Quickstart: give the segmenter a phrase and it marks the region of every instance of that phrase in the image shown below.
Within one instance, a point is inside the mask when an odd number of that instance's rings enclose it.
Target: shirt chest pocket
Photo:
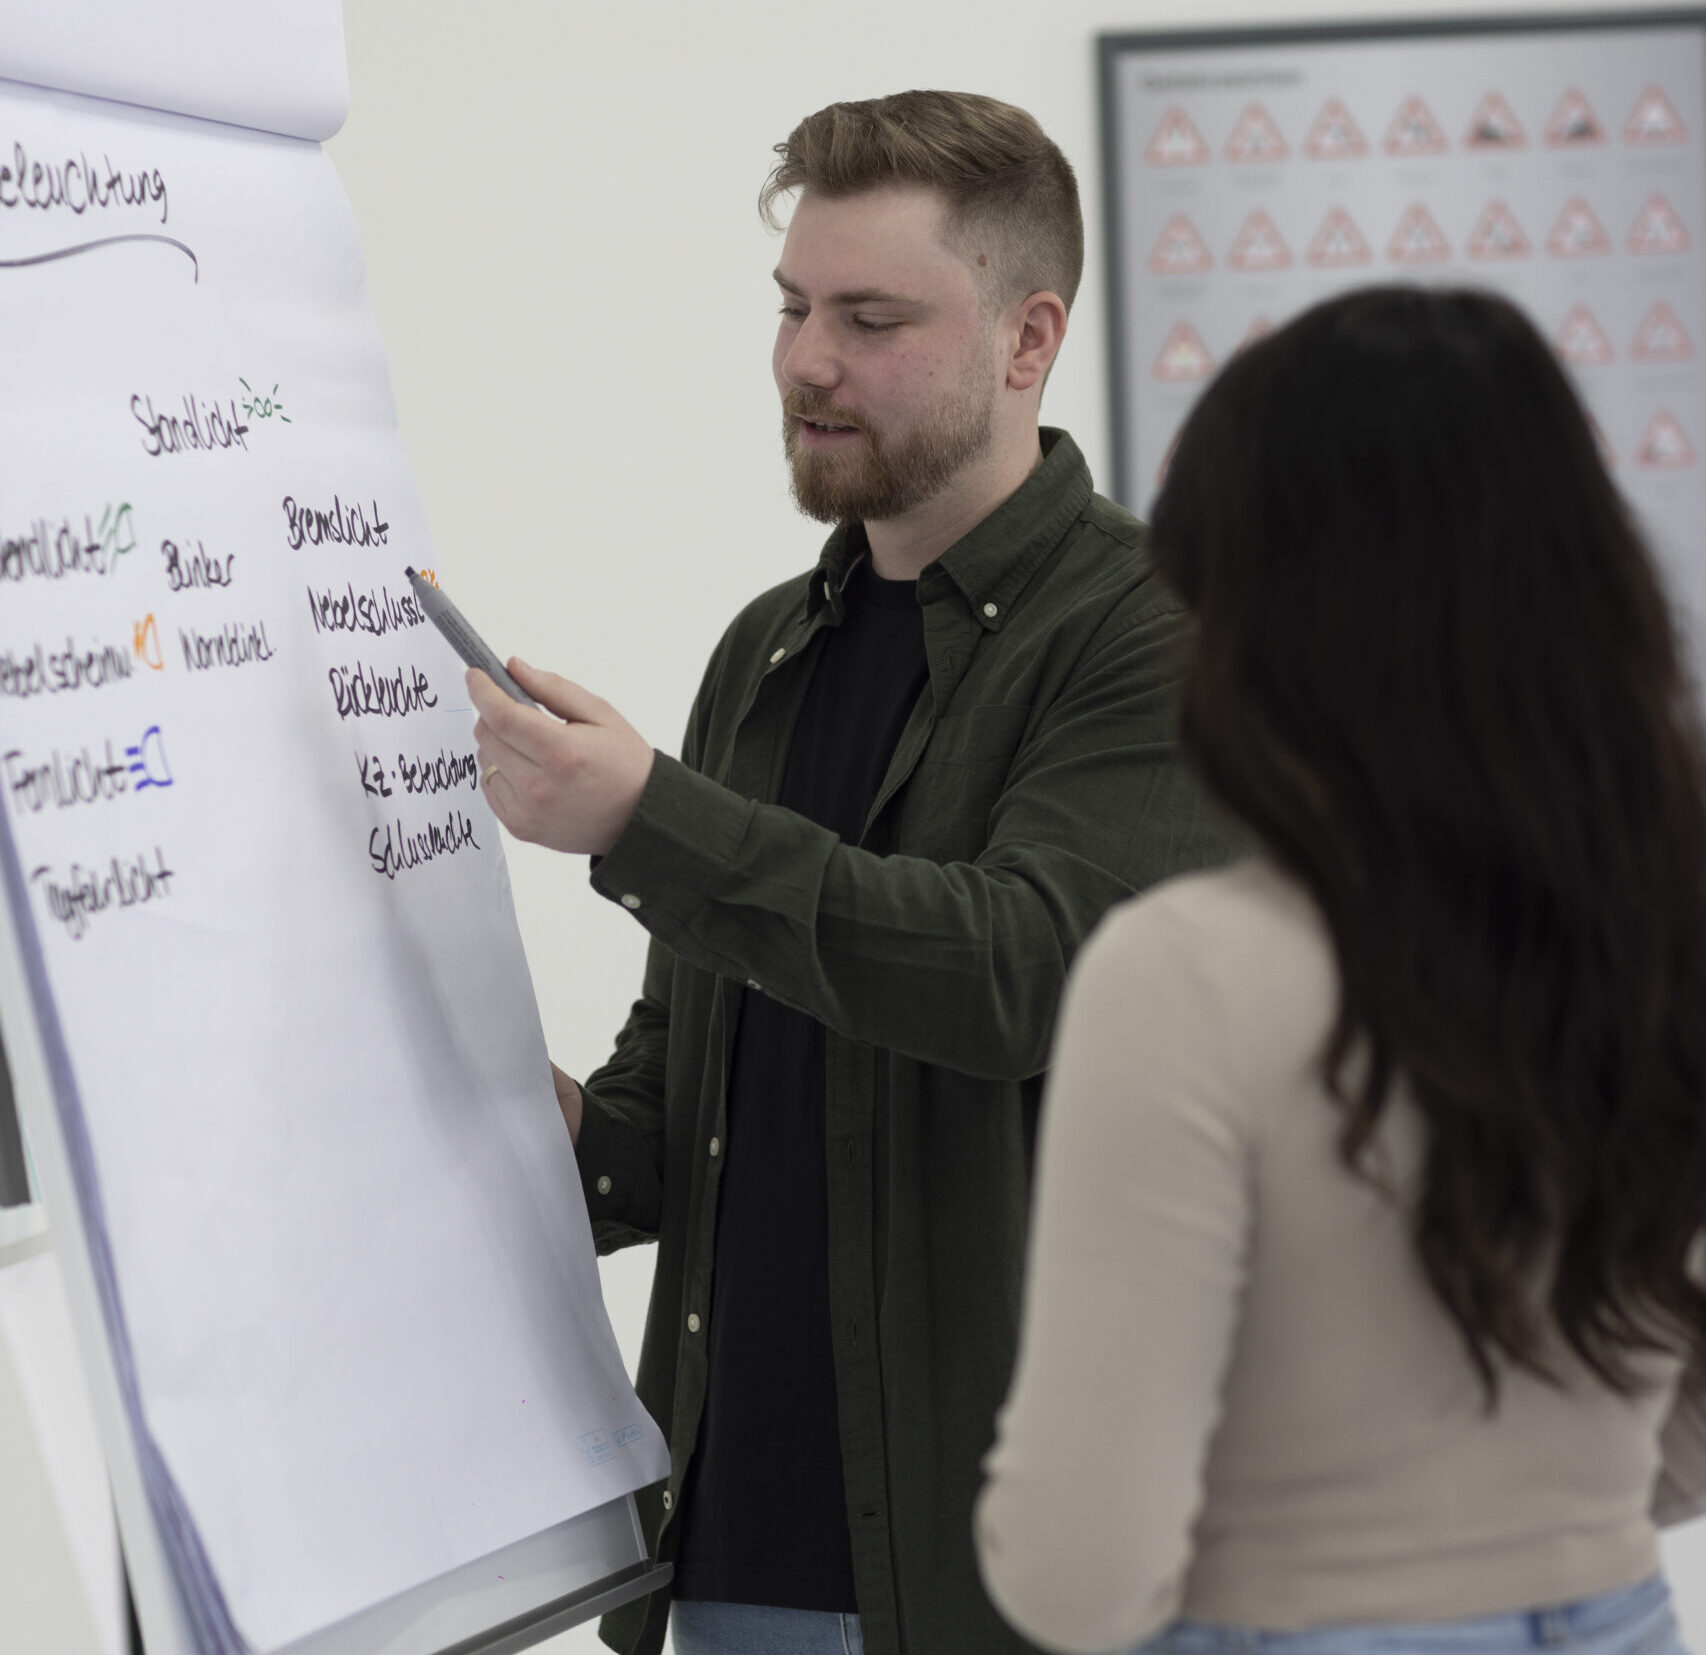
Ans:
[[[987,844],[989,815],[1003,789],[1034,711],[1029,705],[990,704],[952,711],[937,724],[902,795],[897,850],[904,854],[927,856],[936,861],[972,860]]]

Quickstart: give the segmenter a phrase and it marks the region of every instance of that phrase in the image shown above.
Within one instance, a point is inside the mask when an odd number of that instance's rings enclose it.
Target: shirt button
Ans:
[[[701,1320],[697,1313],[690,1313],[687,1318],[687,1328],[690,1333],[697,1333],[701,1327]]]
[[[774,665],[780,662],[784,657],[786,652],[785,648],[779,648],[773,652],[769,658],[770,664]]]
[[[630,910],[638,910],[642,904],[642,899],[637,894],[627,893],[620,896],[620,904]]]
[[[608,1175],[603,1175],[598,1178],[596,1186],[598,1194],[605,1196],[610,1194],[612,1187],[612,1181]]]
[[[708,1149],[709,1155],[713,1158],[717,1157],[720,1153],[720,1140],[716,1137],[712,1137],[709,1143]]]
[[[826,577],[823,582],[823,592],[826,600],[830,600],[832,596],[832,592],[830,580]]]
[[[992,602],[986,602],[983,607],[983,614],[988,618],[992,619],[996,617],[999,611],[996,603]]]
[[[746,985],[748,989],[755,991],[761,992],[761,986],[757,980],[753,979],[748,979]]]
[[[673,1497],[671,1491],[666,1489],[663,1493],[662,1498],[662,1502],[663,1506],[666,1511],[671,1510],[673,1506]]]

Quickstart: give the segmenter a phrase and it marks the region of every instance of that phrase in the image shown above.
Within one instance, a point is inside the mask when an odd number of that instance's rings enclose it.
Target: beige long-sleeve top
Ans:
[[[1405,1209],[1344,1169],[1334,1141],[1342,1119],[1324,1090],[1318,1062],[1337,1007],[1337,968],[1311,900],[1264,860],[1169,882],[1111,915],[1082,953],[1065,1002],[1044,1116],[1020,1356],[974,1519],[984,1582],[1002,1614],[1044,1648],[1078,1652],[1124,1649],[1180,1616],[1265,1628],[1449,1619],[1568,1601],[1636,1582],[1657,1570],[1655,1525],[1706,1507],[1706,1401],[1669,1358],[1649,1361],[1650,1392],[1620,1399],[1561,1352],[1562,1390],[1509,1371],[1491,1418],[1457,1333],[1424,1282],[1409,1239]],[[1399,1193],[1414,1189],[1422,1148],[1421,1119],[1400,1094],[1386,1114],[1378,1149]]]

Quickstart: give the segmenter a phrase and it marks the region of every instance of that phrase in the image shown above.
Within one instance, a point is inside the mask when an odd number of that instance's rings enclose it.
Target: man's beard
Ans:
[[[822,522],[879,521],[904,514],[939,493],[965,466],[989,449],[993,427],[994,395],[968,379],[957,394],[902,437],[887,437],[882,429],[840,407],[824,394],[796,388],[784,399],[784,442],[794,499],[803,513]],[[856,427],[860,441],[836,452],[812,451],[799,442],[798,418]]]

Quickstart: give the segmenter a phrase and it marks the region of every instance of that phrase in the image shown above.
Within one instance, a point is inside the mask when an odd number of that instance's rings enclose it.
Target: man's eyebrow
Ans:
[[[921,302],[905,295],[874,288],[867,288],[842,291],[828,296],[827,303],[842,306],[877,303],[904,305],[916,305]],[[790,294],[800,297],[805,297],[804,291],[787,278],[779,268],[773,272],[773,278],[780,287]]]

